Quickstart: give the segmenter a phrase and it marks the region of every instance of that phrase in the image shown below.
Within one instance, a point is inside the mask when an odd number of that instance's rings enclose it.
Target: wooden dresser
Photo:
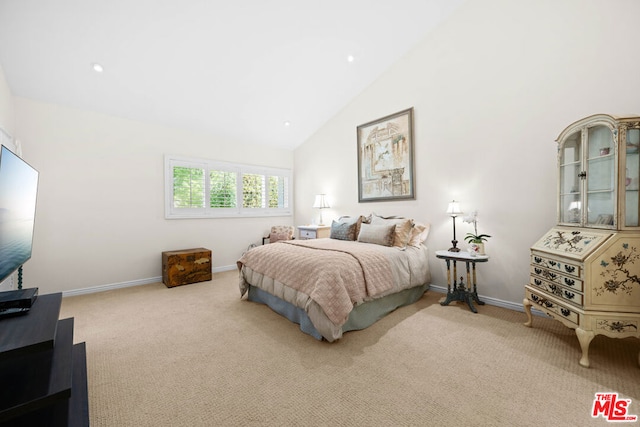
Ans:
[[[528,318],[525,326],[532,326],[532,306],[575,330],[582,350],[580,365],[589,367],[588,351],[591,340],[598,334],[615,338],[640,337],[640,201],[638,196],[640,179],[640,156],[637,149],[640,144],[640,117],[618,117],[602,114],[588,117],[571,124],[558,136],[558,225],[547,232],[530,249],[530,281],[525,287],[524,307]]]

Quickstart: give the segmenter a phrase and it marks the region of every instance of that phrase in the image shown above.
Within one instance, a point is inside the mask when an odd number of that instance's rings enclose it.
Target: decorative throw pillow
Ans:
[[[282,240],[290,240],[289,236],[288,238],[288,233],[283,233],[271,232],[269,236],[269,239],[270,243],[274,243],[279,241]]]
[[[394,224],[386,225],[376,225],[363,223],[360,228],[360,232],[358,236],[358,242],[371,243],[386,246],[392,246],[396,227]]]
[[[366,218],[361,215],[357,217],[343,216],[342,216],[336,221],[339,223],[346,223],[344,222],[351,223],[349,224],[355,223],[355,231],[353,237],[354,238],[350,240],[356,240],[360,230],[360,226],[362,222],[367,222]]]
[[[293,238],[294,228],[293,226],[272,226],[269,237],[270,243],[276,242],[280,240],[290,240]]]
[[[428,236],[430,228],[430,224],[415,223],[411,231],[411,235],[408,244],[409,246],[420,247],[426,240]]]
[[[413,221],[409,219],[397,217],[383,217],[373,214],[371,220],[371,224],[376,225],[387,225],[392,224],[396,226],[393,244],[396,247],[405,248],[410,239],[411,231],[413,227]]]
[[[357,220],[353,221],[338,222],[334,220],[331,226],[330,238],[334,239],[343,240],[348,240],[352,241],[356,240],[356,234]]]

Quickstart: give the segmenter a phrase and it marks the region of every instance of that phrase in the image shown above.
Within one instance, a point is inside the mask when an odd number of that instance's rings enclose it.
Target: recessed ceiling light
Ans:
[[[102,73],[104,71],[103,66],[97,63],[93,63],[92,66],[92,67],[95,72]]]
[[[354,62],[355,58],[353,55],[348,55],[347,60],[347,61],[351,63],[352,62]]]
[[[288,127],[292,124],[288,121],[286,121],[282,124],[286,127]]]

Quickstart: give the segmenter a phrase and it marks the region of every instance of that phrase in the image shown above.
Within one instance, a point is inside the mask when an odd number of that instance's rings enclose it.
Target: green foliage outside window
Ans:
[[[235,208],[237,204],[236,189],[236,172],[229,172],[213,170],[210,174],[211,189],[210,190],[210,207],[215,208]]]
[[[289,204],[286,203],[287,185],[287,181],[285,177],[279,176],[269,176],[269,208],[280,208],[285,207]]]
[[[167,199],[167,218],[203,218],[251,216],[290,215],[290,186],[291,174],[290,170],[251,166],[249,165],[209,162],[205,160],[200,161],[193,159],[165,157],[166,173],[169,179],[165,180]]]
[[[265,185],[264,180],[264,175],[258,174],[243,174],[243,208],[260,208],[264,207],[263,200],[264,189]]]
[[[174,207],[181,208],[200,208],[204,207],[204,169],[199,168],[177,167],[173,167],[173,197]]]

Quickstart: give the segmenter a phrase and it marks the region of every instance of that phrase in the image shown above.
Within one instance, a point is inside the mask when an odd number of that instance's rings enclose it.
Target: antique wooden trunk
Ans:
[[[162,252],[162,269],[163,283],[168,287],[172,287],[187,284],[212,280],[211,251],[205,248],[190,249]]]

